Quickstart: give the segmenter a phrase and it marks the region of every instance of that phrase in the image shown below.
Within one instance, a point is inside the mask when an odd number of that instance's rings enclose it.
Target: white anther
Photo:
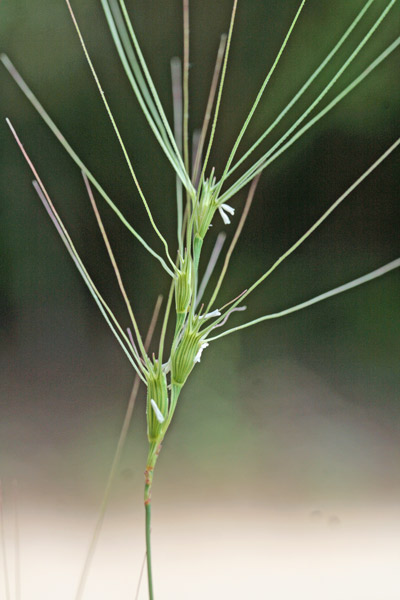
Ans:
[[[225,225],[227,225],[231,223],[231,221],[227,214],[225,213],[221,207],[220,206],[219,211]]]
[[[222,209],[227,212],[231,215],[233,216],[235,213],[235,209],[232,207],[224,203],[221,206]]]
[[[228,205],[223,203],[219,208],[219,211],[225,225],[227,225],[231,223],[231,221],[227,213],[231,214],[229,215],[234,215],[235,211],[235,209]]]
[[[156,403],[152,398],[150,401],[156,417],[159,423],[163,423],[165,420],[165,419],[162,413]]]
[[[221,316],[221,312],[217,309],[213,311],[204,315],[200,315],[199,318],[200,319],[206,319],[210,318],[217,317]]]
[[[221,312],[217,309],[213,311],[204,315],[204,318],[210,318],[217,317],[221,316]]]

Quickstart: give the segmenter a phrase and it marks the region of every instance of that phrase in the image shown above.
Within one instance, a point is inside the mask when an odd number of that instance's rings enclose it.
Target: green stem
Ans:
[[[147,566],[148,580],[149,600],[154,600],[153,582],[152,575],[151,545],[151,503],[149,500],[149,504],[145,504],[146,518],[146,546]]]
[[[172,418],[182,386],[177,384],[172,384],[171,401],[168,417],[165,423],[164,429],[162,434],[158,440],[150,443],[145,473],[144,501],[145,509],[146,552],[147,569],[148,579],[149,600],[154,600],[154,594],[152,568],[151,541],[151,492],[155,466],[161,449],[161,445]]]
[[[152,573],[151,539],[151,493],[154,470],[158,455],[161,449],[161,444],[158,442],[152,442],[150,446],[145,474],[144,502],[145,506],[145,518],[146,540],[146,555],[148,580],[149,600],[154,600],[153,578]]]

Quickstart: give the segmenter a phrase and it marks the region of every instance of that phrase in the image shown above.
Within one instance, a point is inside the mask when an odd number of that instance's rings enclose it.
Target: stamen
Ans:
[[[217,317],[221,316],[221,312],[217,309],[213,311],[204,315],[201,315],[197,318],[202,319],[206,319],[210,318]]]
[[[231,223],[229,216],[225,213],[229,213],[230,215],[234,215],[235,211],[235,209],[228,205],[224,203],[219,207],[219,211],[225,225],[227,225]]]
[[[225,225],[227,225],[231,223],[231,221],[227,214],[225,213],[221,207],[220,206],[219,211],[221,216],[223,220]]]
[[[235,209],[232,207],[224,203],[221,206],[225,211],[232,215],[236,214],[235,213]]]

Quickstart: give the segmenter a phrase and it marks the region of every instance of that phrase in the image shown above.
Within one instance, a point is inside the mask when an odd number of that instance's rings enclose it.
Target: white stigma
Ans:
[[[152,398],[150,401],[156,417],[159,423],[163,423],[165,419],[159,408],[156,403]]]
[[[209,343],[206,342],[201,345],[199,350],[196,356],[195,355],[194,363],[197,363],[201,361],[201,357],[203,350],[209,346]]]

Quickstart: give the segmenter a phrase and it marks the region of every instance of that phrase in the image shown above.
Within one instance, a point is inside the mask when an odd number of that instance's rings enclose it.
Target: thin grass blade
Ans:
[[[349,57],[335,75],[329,82],[318,96],[295,122],[276,143],[273,147],[258,160],[256,164],[261,164],[287,139],[317,106],[347,69],[357,56],[388,15],[390,11],[398,0],[392,0],[390,2]],[[250,170],[251,171],[255,170],[253,165]],[[246,172],[243,177],[246,178]]]
[[[136,174],[124,143],[108,102],[106,98],[95,69],[89,54],[79,26],[70,2],[70,0],[65,0],[84,53],[86,59],[93,76],[103,102],[117,138],[123,153],[124,157],[133,180],[143,203],[152,227],[164,246],[166,256],[174,270],[175,266],[170,256],[167,242],[156,225],[149,206],[138,180]]]
[[[182,169],[176,154],[170,143],[168,136],[163,123],[155,106],[133,51],[129,36],[126,30],[124,21],[119,8],[118,1],[110,2],[106,0],[101,0],[110,31],[119,56],[124,69],[135,95],[144,114],[159,144],[176,172],[177,176],[186,187],[188,184],[188,178],[186,173]]]
[[[142,379],[144,380],[143,376],[136,363],[127,349],[124,342],[130,347],[129,340],[119,324],[116,318],[94,284],[86,270],[65,227],[54,206],[33,164],[9,119],[5,119],[21,151],[35,178],[33,183],[35,190],[38,194],[74,262],[107,322],[131,363]],[[139,362],[139,358],[135,355],[135,359]]]
[[[15,82],[39,114],[43,120],[76,164],[85,173],[92,184],[125,226],[151,255],[158,260],[163,267],[170,276],[174,278],[174,273],[167,265],[163,258],[154,251],[140,235],[130,224],[99,183],[82,161],[70,145],[59,129],[23,79],[10,60],[5,54],[1,54],[0,59]]]
[[[189,173],[189,41],[190,37],[189,24],[189,0],[183,0],[183,88],[183,155],[186,172]]]
[[[350,194],[355,189],[395,150],[400,144],[400,137],[354,182],[328,209],[322,216],[298,239],[296,243],[291,246],[260,278],[246,290],[233,305],[232,308],[236,307],[240,303],[259,285],[287,258],[309,237]],[[224,316],[224,314],[212,324],[215,325],[221,322]]]
[[[240,330],[257,324],[264,321],[283,317],[308,307],[359,286],[382,276],[400,267],[400,258],[399,258],[369,273],[354,280],[315,297],[311,299],[289,308],[279,312],[270,314],[256,319],[228,330],[216,336],[207,339],[209,341],[213,341]]]
[[[94,196],[88,180],[84,172],[82,173],[87,192],[101,233],[118,283],[123,299],[125,303],[135,332],[139,347],[143,358],[146,362],[147,356],[133,310],[124,285],[122,279],[115,257],[104,226],[94,198]]]
[[[202,279],[197,293],[195,307],[197,308],[203,296],[216,265],[226,239],[226,233],[221,231],[218,235],[213,249],[203,277]],[[210,311],[207,307],[206,313]]]
[[[121,430],[117,445],[108,476],[102,500],[99,509],[96,521],[85,558],[78,585],[75,600],[81,600],[86,586],[87,580],[103,525],[108,504],[112,488],[125,444],[132,418],[133,412],[140,386],[140,377],[136,375],[134,381]],[[163,297],[159,296],[156,302],[145,341],[145,347],[147,353],[150,345],[158,319]]]
[[[223,64],[218,92],[214,117],[211,129],[210,138],[205,156],[200,179],[200,183],[204,180],[209,158],[213,144],[219,113],[227,68],[228,61],[233,31],[237,9],[238,4],[238,0],[234,0],[233,5],[229,29],[227,37],[226,46],[224,57]]]
[[[118,0],[101,0],[104,12],[115,44],[125,70],[130,73],[129,80],[133,77],[135,84],[134,93],[139,93],[141,98],[145,101],[154,122],[157,127],[165,142],[168,138],[166,131],[142,73],[126,28],[125,22],[121,12]]]
[[[128,339],[123,332],[121,327],[117,325],[116,320],[108,306],[98,292],[93,283],[85,271],[77,254],[75,249],[71,246],[60,225],[48,201],[39,184],[35,180],[34,188],[45,207],[78,270],[111,330],[121,346],[128,359],[141,379],[145,382],[145,379],[136,363],[140,364],[139,359],[133,351],[137,363],[134,361],[130,351],[131,347]],[[122,339],[125,338],[125,343]],[[112,320],[116,326],[113,325]]]
[[[195,187],[197,187],[199,174],[201,167],[201,161],[208,129],[211,118],[212,111],[218,86],[219,77],[220,77],[227,40],[227,35],[223,34],[220,39],[220,41],[212,80],[205,113],[201,130],[199,142],[197,146],[192,173],[192,181]]]
[[[305,125],[297,132],[278,150],[265,161],[266,156],[270,154],[272,149],[265,155],[230,188],[223,194],[219,200],[220,203],[225,202],[234,195],[248,183],[256,174],[260,173],[292,145],[314,125],[329,112],[352,91],[385,60],[397,49],[400,44],[400,36],[395,41],[382,52],[374,61],[339,94],[323,109],[318,113]],[[280,141],[272,148],[274,149],[279,146]]]
[[[185,171],[184,163],[178,151],[174,137],[160,100],[153,82],[145,60],[132,25],[124,0],[119,0],[122,12],[138,58],[151,93],[167,132],[172,145],[176,152],[182,168]],[[187,172],[188,184],[186,188],[190,190],[192,195],[195,193],[190,181],[189,175]]]
[[[171,72],[172,88],[173,106],[174,128],[174,134],[178,149],[182,153],[183,139],[183,109],[182,86],[182,66],[181,61],[177,56],[171,60]],[[182,238],[183,234],[183,191],[181,182],[176,176],[176,189],[177,211],[177,231],[178,245],[181,256],[183,255],[183,242]]]
[[[232,241],[225,257],[224,264],[221,273],[214,291],[207,307],[206,312],[209,312],[219,292],[228,268],[230,260],[247,218],[255,193],[260,177],[260,173],[253,180],[248,193],[244,208]]]
[[[303,95],[332,59],[337,53],[362,19],[375,0],[369,0],[367,2],[334,47],[292,99],[276,118],[273,122],[251,147],[235,164],[229,171],[227,175],[227,178],[241,165],[260,144],[275,128],[297,102]]]
[[[302,0],[294,18],[282,44],[276,57],[258,93],[255,101],[234,144],[233,148],[230,154],[220,181],[219,184],[218,190],[219,192],[223,185],[235,156],[240,143],[260,102],[267,86],[275,70],[286,47],[300,15],[304,7],[306,0]]]

